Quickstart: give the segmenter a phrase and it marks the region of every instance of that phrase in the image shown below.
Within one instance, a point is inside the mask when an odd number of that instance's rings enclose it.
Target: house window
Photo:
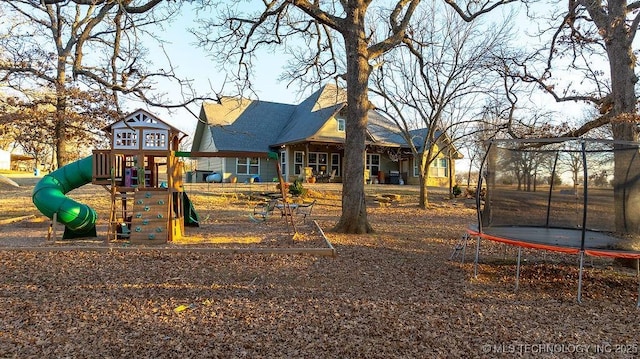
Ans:
[[[303,173],[304,161],[304,152],[300,151],[295,151],[294,154],[294,173],[297,177]]]
[[[430,176],[433,177],[448,177],[448,162],[446,158],[439,158],[432,161],[430,171]]]
[[[346,124],[344,119],[336,119],[337,123],[337,126],[338,132],[345,132],[345,128]]]
[[[236,174],[258,175],[259,174],[260,158],[236,158]]]
[[[157,150],[161,150],[168,149],[167,142],[167,131],[159,130],[161,131],[153,130],[143,130],[143,140],[144,138],[143,147],[144,149]]]
[[[332,153],[331,156],[331,161],[330,168],[332,174],[333,172],[335,176],[340,176],[340,154],[338,153]]]
[[[433,161],[430,165],[429,176],[432,177],[448,177],[448,160],[445,158],[438,158]],[[414,159],[414,177],[419,177],[420,173],[419,166],[419,159]]]
[[[308,167],[312,168],[314,174],[325,174],[327,170],[327,164],[328,154],[326,153],[310,152],[308,156]]]
[[[377,176],[380,169],[380,155],[378,154],[367,154],[366,163],[366,169],[368,169],[371,177]]]
[[[114,148],[121,149],[138,149],[138,140],[137,131],[126,129],[114,129]]]

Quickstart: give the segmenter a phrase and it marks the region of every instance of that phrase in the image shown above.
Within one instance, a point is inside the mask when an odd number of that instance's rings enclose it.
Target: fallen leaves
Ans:
[[[474,221],[475,211],[441,199],[428,210],[418,210],[416,196],[403,192],[398,204],[387,208],[369,208],[369,219],[377,232],[369,235],[343,235],[329,231],[338,218],[340,196],[316,189],[313,195],[322,196],[312,218],[319,222],[339,254],[334,258],[293,255],[137,252],[120,253],[0,251],[0,357],[226,357],[420,358],[431,357],[483,358],[501,355],[483,350],[508,348],[516,344],[637,344],[636,279],[608,262],[596,260],[585,270],[583,304],[575,303],[577,274],[576,257],[524,250],[519,292],[514,292],[515,269],[513,248],[483,242],[478,279],[472,279],[472,250],[468,250],[465,264],[447,260],[468,223]],[[203,203],[220,203],[209,199],[213,194],[194,190],[190,195],[206,222],[195,232],[199,238],[225,238],[224,243],[204,243],[213,246],[293,246],[285,227],[275,223],[257,225],[248,221],[247,214],[251,207],[236,196],[208,209]],[[4,243],[42,240],[48,223],[42,222],[0,228]],[[257,244],[243,237],[264,238]],[[313,237],[305,232],[300,241]],[[567,356],[548,352],[548,357]]]

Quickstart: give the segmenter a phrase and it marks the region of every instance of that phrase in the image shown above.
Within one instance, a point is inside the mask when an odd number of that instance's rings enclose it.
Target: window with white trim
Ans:
[[[247,157],[248,158],[236,158],[236,173],[238,174],[255,175],[259,175],[260,159],[256,157],[251,158]]]
[[[346,124],[345,119],[336,119],[337,123],[337,128],[338,132],[345,132]]]
[[[325,174],[327,170],[327,164],[328,154],[326,153],[314,152],[310,152],[308,156],[308,162],[307,166],[312,168],[314,174]]]
[[[429,177],[448,177],[448,160],[445,158],[437,158],[431,162],[429,172]],[[414,171],[413,177],[419,177],[420,173],[419,168],[419,159],[414,159]]]
[[[168,140],[167,142],[168,132],[165,130],[143,130],[143,149],[156,150],[161,150],[168,149]]]
[[[330,168],[332,174],[333,172],[335,176],[340,176],[340,154],[338,153],[332,153],[331,156],[331,161]]]
[[[432,177],[448,177],[448,160],[445,158],[438,158],[431,162],[430,175]]]
[[[114,129],[114,148],[119,149],[138,149],[138,135],[137,131],[128,129]]]
[[[286,150],[282,150],[280,153],[281,174],[282,174],[286,181],[287,173],[287,152]]]
[[[302,151],[294,151],[294,164],[293,162],[294,168],[294,175],[300,175],[303,173],[304,161],[304,152]]]
[[[366,159],[366,167],[369,171],[370,176],[373,177],[377,176],[380,169],[380,155],[378,154],[367,154]]]

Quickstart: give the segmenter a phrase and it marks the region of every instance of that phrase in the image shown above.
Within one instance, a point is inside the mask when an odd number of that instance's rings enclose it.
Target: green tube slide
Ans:
[[[82,235],[92,233],[95,237],[95,225],[97,218],[96,212],[90,207],[84,204],[79,203],[64,195],[72,190],[92,182],[92,156],[90,156],[64,166],[49,174],[44,176],[36,185],[32,193],[32,199],[34,204],[42,214],[50,218],[57,212],[57,221],[65,225],[67,230],[72,231],[77,238]]]

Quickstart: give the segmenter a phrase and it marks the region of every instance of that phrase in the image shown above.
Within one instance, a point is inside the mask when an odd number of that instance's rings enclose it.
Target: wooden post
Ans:
[[[290,205],[287,200],[287,191],[285,188],[285,183],[281,172],[280,159],[278,156],[276,159],[276,166],[280,189],[281,194],[283,202],[283,213],[288,224],[290,220],[290,222],[294,232],[294,239],[297,232],[297,230],[295,226],[295,222],[293,216]]]
[[[54,241],[56,240],[57,222],[57,213],[53,213],[53,214],[50,225],[48,230],[47,241]]]

